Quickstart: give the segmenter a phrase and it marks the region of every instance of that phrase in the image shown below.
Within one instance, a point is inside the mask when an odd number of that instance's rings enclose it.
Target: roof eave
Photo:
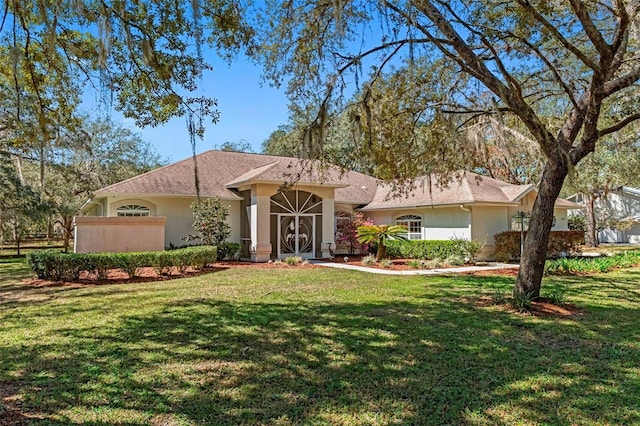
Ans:
[[[149,197],[166,198],[195,198],[197,194],[173,194],[151,193],[137,193],[116,192],[112,192],[108,193],[95,193],[91,200],[107,198],[110,196],[114,196],[134,198],[145,198]],[[236,201],[244,199],[244,197],[238,195],[230,196],[224,196],[210,195],[200,194],[201,197],[206,198],[212,198],[216,197],[221,200],[228,201]]]
[[[262,184],[277,185],[279,186],[289,184],[294,187],[299,186],[324,187],[339,188],[347,188],[351,185],[342,183],[318,182],[309,182],[303,181],[291,182],[287,182],[283,180],[267,179],[247,179],[249,180],[238,181],[234,181],[230,183],[224,185],[225,188],[230,189],[245,188],[250,186],[254,184]]]

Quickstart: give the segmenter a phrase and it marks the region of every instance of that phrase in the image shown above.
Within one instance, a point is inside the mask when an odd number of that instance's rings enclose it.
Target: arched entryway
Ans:
[[[316,257],[316,253],[322,233],[319,228],[322,222],[322,198],[312,193],[298,190],[288,190],[279,192],[271,197],[272,234],[272,244],[275,249],[278,258],[285,258],[289,256],[300,256],[307,259]]]

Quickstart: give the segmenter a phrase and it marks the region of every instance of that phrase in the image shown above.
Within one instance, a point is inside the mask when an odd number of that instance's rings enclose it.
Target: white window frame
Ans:
[[[116,216],[121,217],[147,217],[151,215],[150,208],[142,205],[136,204],[126,204],[116,208]]]
[[[405,235],[407,239],[412,240],[422,240],[422,218],[417,215],[403,215],[395,218],[395,224],[405,226],[409,232]]]

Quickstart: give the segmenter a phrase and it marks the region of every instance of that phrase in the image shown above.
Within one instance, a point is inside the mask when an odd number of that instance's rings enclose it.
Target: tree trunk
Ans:
[[[533,300],[540,298],[540,289],[546,258],[549,235],[553,223],[554,209],[555,202],[560,192],[568,172],[567,165],[554,163],[550,161],[546,163],[538,194],[533,207],[528,231],[525,238],[523,255],[520,262],[520,267],[514,289],[514,296],[525,296]]]
[[[379,242],[376,254],[376,261],[379,261],[385,258],[386,256],[386,246]]]
[[[62,217],[63,236],[64,240],[63,241],[63,250],[66,254],[69,248],[70,242],[70,238],[72,234],[73,230],[73,216],[66,215]]]
[[[586,234],[586,240],[585,242],[588,247],[597,247],[598,244],[597,237],[596,223],[594,207],[595,199],[595,194],[589,194],[586,204],[586,225],[587,229]]]

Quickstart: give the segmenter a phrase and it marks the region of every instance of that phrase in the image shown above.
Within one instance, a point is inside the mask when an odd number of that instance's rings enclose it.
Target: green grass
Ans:
[[[564,318],[542,318],[508,312],[504,307],[474,303],[477,298],[510,291],[514,279],[495,277],[417,277],[385,276],[331,269],[230,269],[184,280],[82,287],[25,288],[16,282],[27,273],[25,266],[4,261],[0,265],[0,397],[0,423],[10,407],[20,405],[26,424],[229,425],[243,424],[312,425],[465,424],[469,425],[598,424],[640,424],[640,268],[586,277],[555,277],[545,279],[542,295],[563,291],[567,302],[577,305],[582,315]]]

